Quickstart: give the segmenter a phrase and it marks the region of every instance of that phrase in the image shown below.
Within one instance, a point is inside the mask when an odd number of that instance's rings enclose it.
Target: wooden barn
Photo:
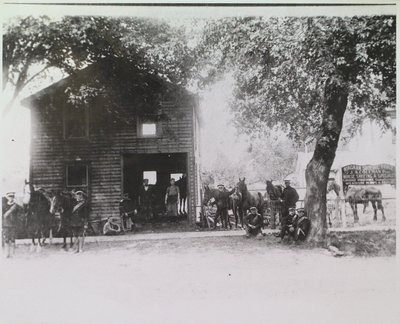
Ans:
[[[80,189],[88,193],[91,219],[104,219],[110,216],[119,215],[119,202],[125,192],[135,201],[144,178],[148,178],[154,189],[154,204],[156,211],[162,214],[164,197],[171,176],[179,177],[183,174],[187,174],[187,219],[190,225],[199,221],[201,205],[200,196],[199,146],[199,117],[197,97],[178,85],[164,80],[154,74],[123,60],[104,60],[87,67],[23,100],[23,104],[31,110],[31,146],[30,181],[36,186],[49,190]]]

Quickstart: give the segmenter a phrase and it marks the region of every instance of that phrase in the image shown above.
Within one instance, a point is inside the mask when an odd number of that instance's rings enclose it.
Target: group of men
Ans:
[[[149,179],[144,179],[138,193],[137,201],[136,202],[130,198],[128,194],[124,194],[119,204],[120,215],[122,219],[122,226],[119,225],[120,219],[113,217],[109,217],[103,228],[103,234],[108,235],[115,235],[120,233],[129,228],[134,229],[134,217],[138,214],[147,221],[151,221],[154,217],[154,192],[152,187],[149,183]],[[178,217],[178,204],[180,200],[180,190],[176,183],[175,179],[171,177],[170,184],[166,190],[164,201],[166,208],[166,216]],[[185,182],[186,180],[186,175],[184,174],[181,179]],[[128,222],[131,222],[130,226],[128,226]]]
[[[296,205],[299,199],[299,196],[295,188],[291,187],[291,181],[287,179],[284,181],[285,187],[280,198],[281,206],[281,217],[280,221],[281,225],[281,230],[276,236],[283,240],[286,235],[292,236],[295,240],[302,240],[307,236],[309,228],[309,221],[303,209],[296,210]],[[219,217],[224,226],[224,220],[229,223],[228,219],[229,197],[236,192],[236,188],[228,191],[223,184],[217,186],[219,193],[215,198],[217,209],[215,217],[214,226],[215,227]],[[256,237],[262,235],[262,229],[264,226],[264,218],[258,211],[256,206],[251,206],[245,220],[246,237]],[[226,223],[224,227],[228,227]]]
[[[2,202],[2,242],[6,247],[6,257],[11,257],[15,251],[15,241],[18,230],[22,229],[25,224],[25,212],[22,206],[16,203],[15,198],[15,192],[7,192]],[[74,238],[74,245],[76,248],[75,252],[79,253],[83,251],[85,229],[87,229],[88,221],[88,217],[87,196],[83,191],[79,190],[73,192],[74,199],[74,203],[68,225]]]

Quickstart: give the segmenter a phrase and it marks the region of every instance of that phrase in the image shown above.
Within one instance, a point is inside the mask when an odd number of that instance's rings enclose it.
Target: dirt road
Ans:
[[[41,253],[29,253],[28,247],[19,246],[16,257],[10,260],[1,259],[0,282],[1,292],[0,323],[97,323],[290,323],[399,323],[395,294],[396,262],[395,257],[358,258],[352,257],[334,258],[327,251],[318,249],[309,250],[287,245],[278,245],[272,237],[258,241],[236,236],[153,240],[92,244],[88,245],[85,253],[79,255],[63,251],[58,247],[45,247]]]

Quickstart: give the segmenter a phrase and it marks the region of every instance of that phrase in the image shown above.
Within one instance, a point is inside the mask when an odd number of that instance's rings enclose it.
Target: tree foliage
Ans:
[[[56,68],[70,74],[90,64],[106,58],[122,58],[130,62],[137,68],[159,76],[169,81],[184,84],[188,78],[189,66],[193,65],[191,51],[187,45],[184,30],[172,27],[164,21],[149,19],[120,17],[115,18],[96,16],[66,16],[59,20],[52,20],[46,16],[38,17],[17,17],[3,25],[3,90],[8,86],[13,87],[13,97],[5,111],[9,110],[20,93],[29,83],[41,76],[46,76],[50,68]]]
[[[227,18],[209,23],[199,50],[200,62],[207,75],[204,82],[210,82],[225,72],[233,70],[236,78],[236,97],[233,106],[240,127],[245,131],[250,132],[267,127],[272,128],[277,127],[285,129],[294,140],[302,141],[310,137],[315,138],[321,128],[324,109],[324,85],[329,78],[336,78],[346,83],[349,93],[349,106],[356,126],[362,118],[370,117],[380,121],[383,127],[388,127],[385,109],[394,104],[395,98],[395,16],[374,16],[372,17],[357,17],[267,18],[259,17]]]

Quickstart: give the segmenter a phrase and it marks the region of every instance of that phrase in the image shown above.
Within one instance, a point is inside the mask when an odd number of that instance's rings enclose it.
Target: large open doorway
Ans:
[[[131,199],[138,203],[138,199],[141,188],[144,179],[148,179],[152,194],[152,211],[153,217],[150,222],[159,221],[165,221],[165,198],[166,188],[169,186],[170,178],[175,177],[178,181],[180,175],[187,174],[187,153],[170,153],[146,154],[125,154],[123,157],[123,191],[128,194]],[[138,222],[148,222],[149,220],[140,211],[136,218]],[[187,215],[180,215],[179,220],[187,219]]]

